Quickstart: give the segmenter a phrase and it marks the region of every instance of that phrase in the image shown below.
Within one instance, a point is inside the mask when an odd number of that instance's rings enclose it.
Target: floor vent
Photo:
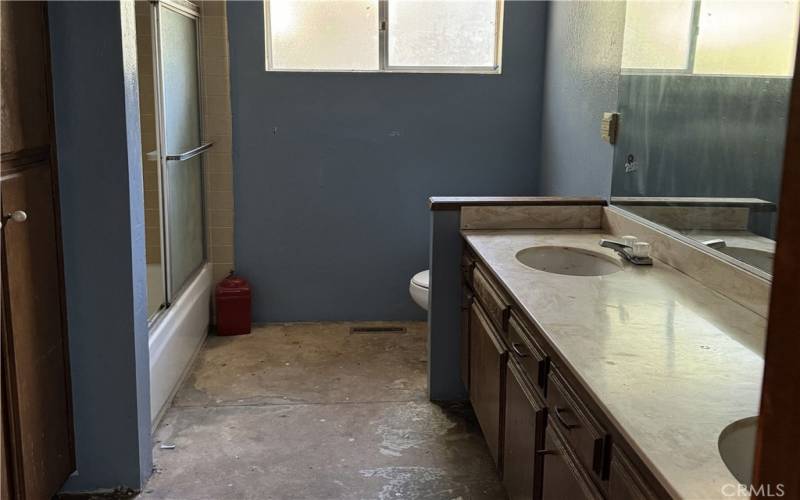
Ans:
[[[387,333],[406,333],[406,327],[381,326],[383,327],[350,327],[350,334],[364,334]]]

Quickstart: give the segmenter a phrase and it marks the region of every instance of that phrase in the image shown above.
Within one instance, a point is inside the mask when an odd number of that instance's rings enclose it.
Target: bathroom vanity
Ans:
[[[463,207],[460,215],[463,240],[460,373],[491,454],[511,498],[575,499],[584,498],[723,498],[741,482],[748,482],[752,467],[753,445],[724,448],[730,425],[740,435],[754,432],[760,398],[765,318],[756,310],[766,298],[757,286],[750,288],[751,302],[745,305],[685,274],[692,264],[713,270],[715,265],[699,262],[710,257],[700,252],[690,254],[684,272],[665,263],[687,248],[669,248],[680,243],[655,240],[653,266],[636,266],[598,244],[601,238],[620,239],[620,229],[644,238],[648,230],[612,207],[561,207],[548,213],[532,207]]]
[[[603,200],[564,198],[431,198],[429,392],[432,400],[461,399],[467,393],[510,498],[719,498],[765,496],[800,498],[800,450],[797,312],[800,305],[799,226],[800,86],[795,84],[800,69],[789,56],[781,67],[767,68],[777,52],[752,42],[766,31],[791,56],[797,47],[797,3],[787,2],[761,3],[746,14],[744,4],[732,2],[626,3],[617,99],[588,99],[576,92],[588,112],[581,123],[589,132],[600,115],[600,137],[576,136],[570,126],[582,118],[571,114],[562,134],[555,129],[542,137],[553,147],[544,155],[541,193],[599,193]],[[650,246],[608,247],[651,250],[652,266],[641,266],[598,244],[601,239],[622,240],[630,235]],[[723,44],[706,42],[724,32],[737,41],[722,58]],[[639,50],[657,39],[670,50]],[[655,20],[675,22],[671,29],[654,30]],[[769,10],[776,21],[764,23]]]

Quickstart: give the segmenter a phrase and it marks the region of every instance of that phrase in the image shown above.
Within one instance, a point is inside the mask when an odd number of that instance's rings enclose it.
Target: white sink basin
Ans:
[[[755,249],[741,247],[729,246],[718,249],[723,253],[762,270],[768,273],[772,274],[774,253]]]
[[[720,434],[718,444],[720,455],[728,469],[739,482],[745,485],[750,485],[752,480],[752,472],[754,461],[754,451],[758,417],[749,417],[734,422],[726,427]]]
[[[538,246],[524,249],[516,253],[516,259],[523,264],[534,269],[551,273],[575,276],[596,276],[612,274],[621,270],[622,266],[615,260],[605,255],[580,248],[552,246]]]

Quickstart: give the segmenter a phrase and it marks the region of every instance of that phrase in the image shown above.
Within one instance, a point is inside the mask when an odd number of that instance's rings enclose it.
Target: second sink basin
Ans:
[[[721,432],[718,443],[720,455],[728,469],[739,482],[745,485],[751,485],[758,416],[738,420],[729,425]]]
[[[617,261],[602,254],[579,248],[555,246],[538,246],[524,249],[516,253],[516,259],[523,264],[534,269],[551,273],[575,276],[598,276],[611,274],[619,271],[623,268]]]

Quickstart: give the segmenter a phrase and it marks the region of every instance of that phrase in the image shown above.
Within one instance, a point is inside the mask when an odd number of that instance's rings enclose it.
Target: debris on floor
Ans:
[[[384,327],[380,324],[326,323],[282,324],[257,327],[246,337],[210,337],[155,434],[154,460],[162,472],[152,477],[138,500],[252,500],[293,498],[358,500],[363,499],[392,500],[409,498],[491,500],[506,498],[470,404],[437,405],[427,400],[426,327],[424,323],[402,323],[408,332],[401,335],[351,335],[350,327]],[[180,441],[180,453],[165,447]],[[302,342],[303,350],[296,349],[296,342]]]

